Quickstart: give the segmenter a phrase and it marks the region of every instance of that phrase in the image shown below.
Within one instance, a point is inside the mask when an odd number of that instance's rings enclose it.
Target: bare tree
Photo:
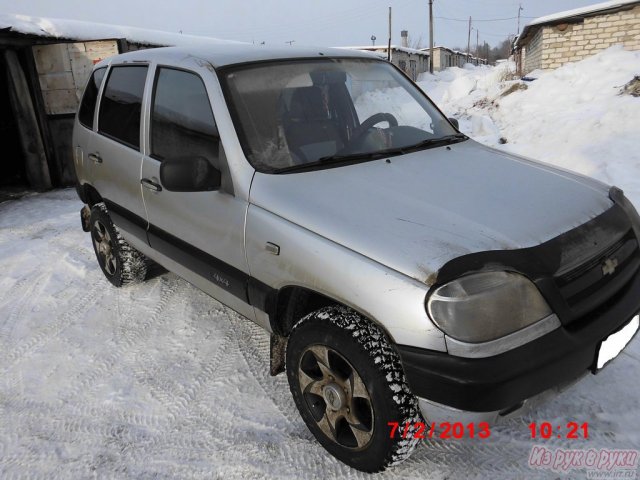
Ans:
[[[419,50],[420,49],[425,48],[422,41],[422,36],[421,36],[416,39],[410,35],[408,35],[408,46],[411,48]]]

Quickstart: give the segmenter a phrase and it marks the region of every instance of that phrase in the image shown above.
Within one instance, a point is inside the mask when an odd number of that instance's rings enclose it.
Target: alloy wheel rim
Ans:
[[[343,447],[355,450],[362,450],[370,443],[374,432],[374,413],[370,395],[358,372],[343,356],[329,347],[322,345],[313,345],[306,348],[300,358],[298,369],[298,379],[303,398],[310,413],[320,429],[329,439]]]
[[[117,267],[116,257],[113,252],[113,243],[111,237],[104,224],[100,220],[95,220],[92,233],[93,242],[101,265],[107,274],[111,276],[115,274]]]

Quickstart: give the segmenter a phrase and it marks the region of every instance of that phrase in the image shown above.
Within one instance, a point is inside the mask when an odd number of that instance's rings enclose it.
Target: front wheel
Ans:
[[[341,461],[361,471],[377,472],[402,461],[410,455],[418,440],[411,435],[405,438],[398,434],[391,438],[389,422],[396,422],[400,425],[414,425],[421,420],[416,399],[407,386],[399,357],[380,328],[353,310],[340,306],[329,306],[307,315],[295,325],[288,340],[286,362],[289,385],[296,404],[305,423],[324,448]]]

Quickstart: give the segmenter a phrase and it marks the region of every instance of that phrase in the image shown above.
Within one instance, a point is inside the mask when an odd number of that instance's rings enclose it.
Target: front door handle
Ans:
[[[141,184],[146,188],[153,191],[158,192],[162,191],[162,189],[161,185],[146,178],[142,178],[144,179],[141,179]]]
[[[88,158],[94,162],[95,164],[99,164],[103,162],[103,161],[100,155],[96,152],[97,153],[92,153],[88,155]]]

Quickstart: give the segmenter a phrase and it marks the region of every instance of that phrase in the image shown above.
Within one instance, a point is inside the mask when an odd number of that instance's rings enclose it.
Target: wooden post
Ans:
[[[468,39],[467,52],[467,56],[466,63],[469,63],[470,61],[470,43],[472,24],[472,18],[470,15],[469,19],[468,30]]]
[[[26,175],[30,185],[33,189],[40,191],[46,190],[52,187],[46,155],[33,104],[24,72],[19,62],[18,56],[14,50],[4,50],[3,54],[6,65],[10,103],[16,120],[21,144],[25,160]]]
[[[65,171],[65,165],[58,156],[53,144],[52,137],[47,117],[40,83],[33,55],[33,50],[31,47],[25,57],[25,72],[27,76],[27,80],[32,93],[32,99],[34,103],[34,107],[46,155],[50,178],[53,185],[60,186],[65,183],[60,180]],[[71,152],[69,152],[69,158],[66,163],[70,166],[73,173],[72,184],[75,182],[75,169]]]
[[[389,17],[388,24],[389,22],[388,42],[388,46],[387,59],[390,63],[392,59],[391,54],[391,47],[392,27],[392,7],[389,7]]]
[[[434,46],[433,25],[433,14],[432,10],[433,4],[433,0],[429,0],[429,73],[433,74],[434,69],[433,56],[434,51],[433,50]]]

